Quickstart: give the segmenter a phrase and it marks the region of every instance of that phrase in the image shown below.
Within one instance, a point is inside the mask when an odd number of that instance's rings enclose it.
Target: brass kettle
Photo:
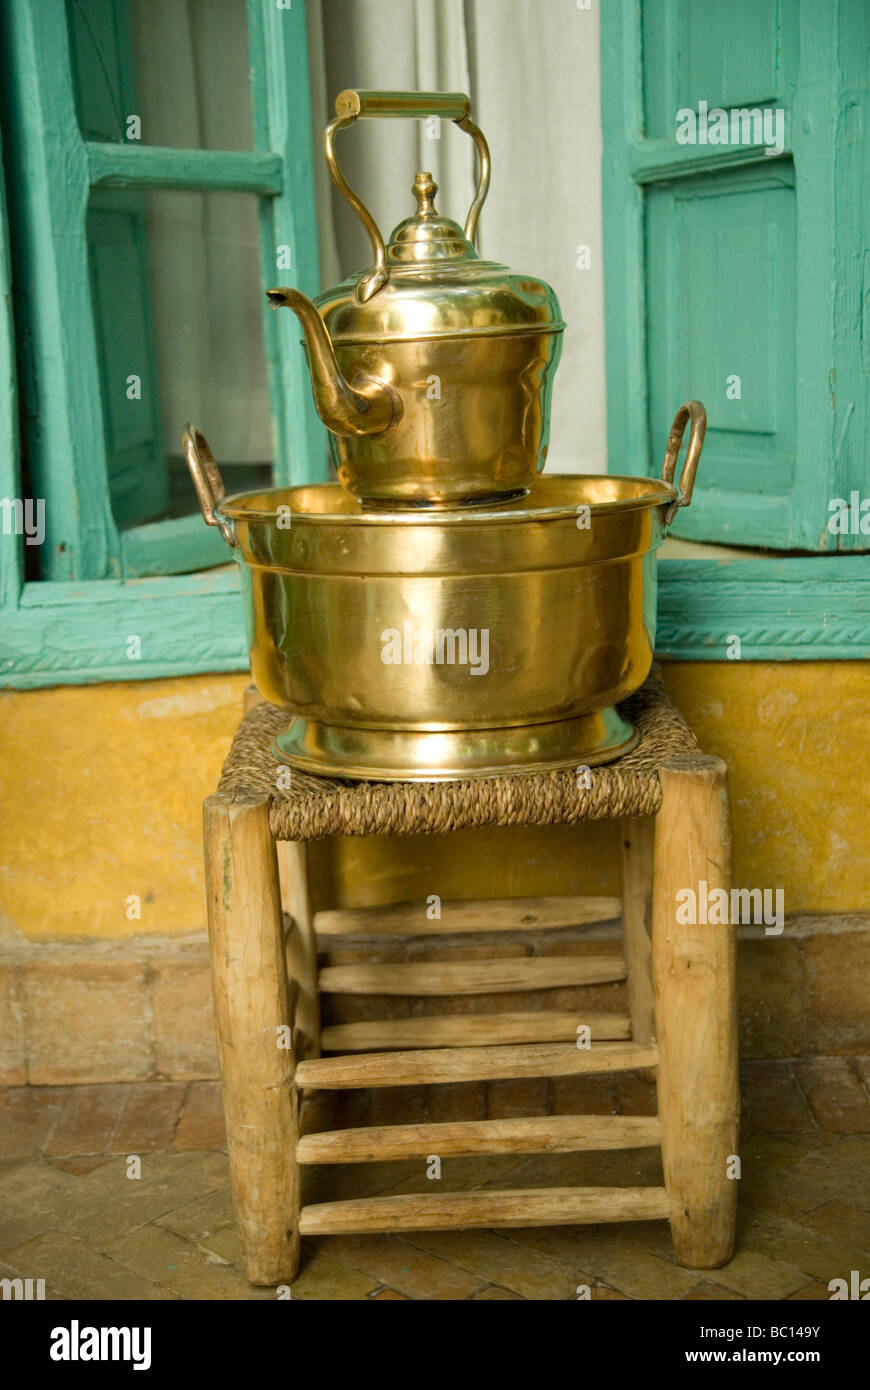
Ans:
[[[504,265],[480,259],[473,243],[478,220],[489,186],[490,160],[486,139],[470,118],[469,97],[459,93],[397,93],[348,90],[340,94],[323,140],[331,178],[358,215],[371,239],[375,265],[311,300],[292,287],[268,290],[270,304],[292,308],[303,327],[316,409],[328,430],[339,482],[363,503],[382,508],[450,507],[507,501],[525,495],[546,460],[550,397],[564,326],[554,291],[538,278],[511,273]],[[435,209],[437,186],[428,172],[418,172],[413,185],[418,211],[397,226],[386,246],[370,213],[345,180],[335,158],[334,136],[361,117],[449,118],[474,139],[479,159],[477,189],[463,229]]]

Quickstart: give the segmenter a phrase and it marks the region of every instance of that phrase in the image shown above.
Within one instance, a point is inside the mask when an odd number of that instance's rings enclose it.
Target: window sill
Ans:
[[[669,540],[660,551],[657,655],[672,660],[733,660],[738,649],[742,660],[771,661],[804,660],[850,660],[870,658],[870,554],[784,557]]]
[[[100,681],[147,679],[209,672],[247,670],[248,662],[238,568],[232,565],[202,573],[179,576],[63,583],[42,582],[24,585],[18,605],[7,608],[0,618],[0,685],[18,688],[33,688],[62,684],[85,684]]]

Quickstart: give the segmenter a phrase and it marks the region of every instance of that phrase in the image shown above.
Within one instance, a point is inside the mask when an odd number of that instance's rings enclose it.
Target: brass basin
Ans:
[[[677,507],[688,502],[704,429],[696,413],[681,490],[671,480],[688,410],[675,421],[662,479],[607,475],[545,475],[517,502],[459,511],[367,511],[337,483],[268,490],[210,501],[213,520],[240,551],[253,676],[263,696],[294,714],[289,730],[278,741],[277,755],[286,764],[330,775],[379,780],[443,780],[592,764],[612,759],[637,741],[633,730],[613,707],[642,684],[652,664],[656,616],[656,552]],[[184,443],[203,466],[204,440],[193,430]]]

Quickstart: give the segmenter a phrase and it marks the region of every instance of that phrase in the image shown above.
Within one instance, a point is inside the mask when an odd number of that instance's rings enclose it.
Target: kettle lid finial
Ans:
[[[417,172],[412,189],[417,200],[417,217],[431,217],[437,215],[433,200],[439,188],[430,171]]]

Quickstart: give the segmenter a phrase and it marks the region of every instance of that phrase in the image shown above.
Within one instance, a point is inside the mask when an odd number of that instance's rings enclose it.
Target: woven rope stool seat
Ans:
[[[219,784],[219,793],[230,800],[268,799],[271,834],[278,840],[305,841],[335,835],[409,834],[445,832],[486,826],[574,824],[586,820],[655,815],[661,804],[661,791],[656,767],[668,757],[698,754],[698,743],[682,715],[669,699],[660,680],[651,676],[642,688],[619,708],[641,734],[637,746],[616,762],[589,770],[589,786],[579,785],[576,770],[440,783],[380,783],[339,780],[293,770],[286,791],[277,787],[278,765],[272,747],[274,738],[287,728],[287,711],[264,703],[248,710],[236,735]]]
[[[281,771],[272,743],[288,724],[288,713],[261,701],[248,708],[233,741],[216,794],[204,803],[204,841],[213,991],[235,1213],[249,1280],[259,1285],[290,1283],[297,1273],[302,1235],[669,1220],[676,1258],[687,1267],[710,1268],[728,1261],[733,1250],[737,1184],[731,1178],[737,1142],[736,928],[685,921],[678,907],[687,889],[730,890],[730,826],[725,765],[704,753],[655,673],[621,709],[641,735],[633,751],[600,768],[441,783],[370,783]],[[314,889],[308,843],[329,836],[419,836],[494,827],[575,825],[587,820],[616,821],[622,862],[622,898],[571,896],[443,900],[433,921],[422,901],[340,907],[320,876]],[[424,1177],[428,1157],[599,1152],[606,1173],[608,1149],[661,1148],[662,1186],[520,1187],[442,1193]],[[638,1072],[657,1081],[657,1114],[540,1114],[483,1119],[452,1118],[444,1095],[454,1084]],[[439,1122],[325,1128],[314,1097],[345,1090],[439,1086]],[[305,1203],[301,1176],[317,1165],[373,1163],[386,1160],[419,1161],[420,1192]],[[628,1005],[618,1012],[582,1003],[585,987],[625,981]],[[373,1003],[320,1025],[323,997],[372,995]],[[586,926],[621,917],[621,943],[583,942]],[[514,995],[510,1009],[452,1007],[451,996],[481,999]],[[351,941],[351,963],[322,961],[340,939]],[[491,945],[525,938],[522,956]],[[410,1001],[440,998],[449,1003],[422,1008]]]

